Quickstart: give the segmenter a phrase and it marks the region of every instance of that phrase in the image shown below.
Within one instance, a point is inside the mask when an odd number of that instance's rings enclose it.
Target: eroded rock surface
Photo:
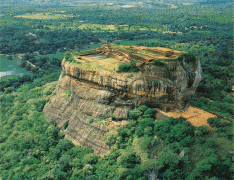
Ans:
[[[121,127],[124,127],[128,119],[128,112],[132,109],[139,105],[144,104],[166,111],[178,111],[182,110],[190,99],[194,96],[196,88],[202,77],[201,65],[199,60],[187,63],[186,61],[181,62],[173,60],[179,56],[181,52],[172,50],[166,48],[128,47],[112,47],[112,45],[105,45],[100,48],[96,49],[96,54],[77,56],[78,60],[83,63],[92,63],[96,60],[91,56],[104,55],[108,58],[112,58],[120,63],[133,61],[138,61],[139,71],[134,73],[123,73],[101,69],[82,68],[81,65],[69,62],[64,59],[62,63],[62,71],[56,90],[56,94],[44,108],[44,112],[50,115],[51,120],[56,122],[60,129],[64,130],[64,125],[68,120],[68,125],[65,131],[65,138],[72,140],[74,144],[90,147],[98,154],[103,155],[109,152],[109,148],[104,141],[104,134],[111,130],[116,130]],[[152,60],[160,60],[164,62],[168,68],[151,65]],[[103,63],[106,63],[104,58]]]

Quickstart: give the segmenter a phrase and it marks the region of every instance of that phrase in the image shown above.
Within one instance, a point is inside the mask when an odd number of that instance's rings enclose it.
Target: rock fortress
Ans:
[[[186,59],[186,56],[181,56],[183,52],[161,47],[125,46],[110,44],[105,44],[99,48],[79,53],[71,53],[62,60],[62,71],[56,89],[56,93],[46,105],[43,111],[48,115],[50,120],[56,122],[61,131],[65,131],[65,138],[69,139],[76,145],[91,147],[96,154],[104,155],[109,152],[109,146],[105,144],[104,139],[105,133],[120,128],[124,128],[128,120],[129,111],[144,104],[156,110],[155,120],[159,120],[171,117],[184,117],[195,126],[207,124],[207,119],[216,116],[207,112],[201,113],[202,110],[189,106],[189,101],[194,97],[196,89],[203,76],[200,61],[194,57],[193,59]]]

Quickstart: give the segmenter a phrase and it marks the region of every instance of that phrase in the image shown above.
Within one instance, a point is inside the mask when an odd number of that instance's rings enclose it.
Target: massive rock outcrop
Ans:
[[[202,76],[200,61],[196,59],[192,62],[184,60],[180,61],[176,60],[182,52],[160,47],[156,48],[133,46],[104,45],[88,53],[75,56],[73,60],[65,59],[62,62],[62,72],[57,85],[56,94],[44,108],[44,112],[50,115],[51,120],[56,122],[60,129],[65,131],[65,138],[72,140],[74,144],[90,147],[98,154],[103,155],[109,152],[109,148],[104,141],[104,134],[109,131],[118,129],[120,127],[124,127],[128,119],[128,112],[137,106],[144,104],[166,111],[179,111],[183,109],[191,98],[194,96],[196,88],[201,80]],[[120,63],[128,63],[136,60],[138,71],[136,72],[127,73],[117,72],[114,67]],[[151,64],[156,59],[164,64],[159,66]]]

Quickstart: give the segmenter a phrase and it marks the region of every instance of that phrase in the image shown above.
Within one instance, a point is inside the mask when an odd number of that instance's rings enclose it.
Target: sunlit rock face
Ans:
[[[62,72],[57,85],[56,94],[44,108],[44,112],[49,115],[50,119],[56,122],[60,129],[65,132],[65,138],[72,140],[74,144],[93,148],[94,152],[103,155],[109,153],[109,148],[104,141],[104,134],[111,130],[116,130],[121,127],[124,127],[128,119],[128,112],[132,109],[142,104],[147,104],[149,107],[161,109],[165,111],[179,111],[185,108],[190,99],[195,95],[195,91],[198,84],[202,79],[202,72],[199,59],[188,63],[185,61],[179,61],[173,60],[179,56],[181,52],[161,47],[149,48],[150,47],[128,46],[105,45],[96,49],[90,54],[75,56],[75,58],[80,64],[72,63],[64,59],[62,62]],[[126,73],[118,72],[111,67],[119,63],[128,63],[132,61],[137,61],[138,72]],[[166,67],[152,65],[153,60],[158,60],[164,63]],[[96,64],[103,68],[91,68],[92,64]],[[69,122],[65,130],[64,129],[64,122]],[[104,66],[109,63],[113,63],[108,66]]]

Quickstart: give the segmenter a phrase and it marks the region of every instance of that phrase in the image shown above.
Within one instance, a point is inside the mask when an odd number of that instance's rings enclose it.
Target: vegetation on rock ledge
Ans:
[[[122,63],[118,65],[118,71],[116,72],[137,72],[139,70],[137,66],[136,67],[136,62],[132,61],[129,63]]]
[[[168,66],[164,63],[158,60],[154,60],[156,61],[153,61],[152,65],[165,68],[168,68]]]
[[[195,55],[190,52],[186,53],[182,53],[178,58],[179,61],[194,62],[196,61],[196,59]]]

